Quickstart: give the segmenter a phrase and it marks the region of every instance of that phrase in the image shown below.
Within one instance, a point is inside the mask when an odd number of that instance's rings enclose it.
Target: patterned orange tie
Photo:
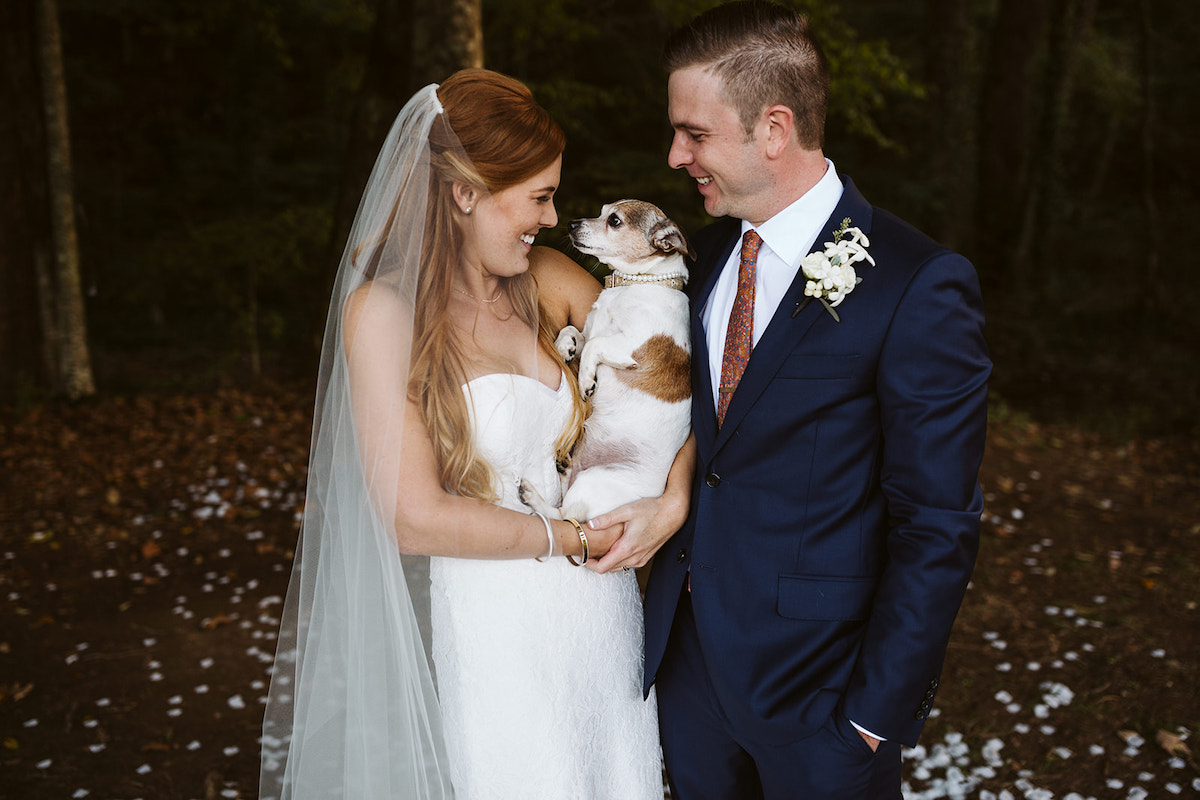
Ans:
[[[754,230],[749,230],[743,235],[736,297],[729,319],[723,355],[717,410],[718,427],[722,424],[732,395],[740,382],[752,350],[757,258],[762,239]]]

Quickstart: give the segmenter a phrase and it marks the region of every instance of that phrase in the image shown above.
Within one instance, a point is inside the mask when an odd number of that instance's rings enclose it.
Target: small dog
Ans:
[[[661,496],[671,465],[690,432],[691,381],[688,300],[682,289],[688,275],[684,256],[693,256],[682,230],[655,205],[637,200],[624,200],[603,206],[599,217],[569,222],[569,235],[574,247],[613,268],[581,331],[570,325],[561,332],[555,344],[567,362],[579,356],[579,387],[593,407],[565,473],[562,508],[553,509],[523,480],[520,497],[533,510],[554,518],[571,518],[584,521],[638,498]]]

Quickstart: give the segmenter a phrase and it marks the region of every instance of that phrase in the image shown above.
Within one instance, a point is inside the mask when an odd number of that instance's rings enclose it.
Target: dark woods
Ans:
[[[88,394],[87,364],[101,393],[192,388],[253,377],[306,376],[319,342],[332,274],[370,164],[393,116],[411,92],[460,66],[481,63],[525,80],[568,132],[559,210],[562,220],[592,213],[604,202],[633,195],[658,203],[693,230],[705,221],[691,181],[664,165],[669,135],[658,55],[665,33],[709,4],[700,0],[482,0],[177,0],[20,0],[0,5],[4,65],[0,98],[0,391],[6,404]],[[979,267],[989,311],[989,336],[997,365],[993,388],[1004,406],[1126,433],[1195,430],[1200,389],[1195,348],[1200,281],[1180,222],[1197,210],[1194,83],[1200,75],[1196,46],[1200,27],[1189,0],[926,0],[922,2],[806,2],[832,61],[834,84],[826,153],[874,199],[969,256]],[[61,74],[56,71],[49,13],[61,22]],[[560,229],[545,236],[546,244],[566,246]],[[66,115],[55,111],[57,73]]]

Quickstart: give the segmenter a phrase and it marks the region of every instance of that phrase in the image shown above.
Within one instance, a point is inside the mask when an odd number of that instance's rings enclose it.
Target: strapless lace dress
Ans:
[[[643,622],[641,601],[633,572],[598,575],[558,557],[546,561],[431,558],[432,649],[454,789],[458,799],[637,800],[663,797],[655,699],[642,700]],[[559,504],[560,488],[554,461],[555,442],[570,414],[571,400],[564,379],[556,392],[533,378],[497,373],[479,377],[464,386],[478,450],[495,469],[502,506],[526,512],[515,492],[519,478],[530,480],[549,503]]]

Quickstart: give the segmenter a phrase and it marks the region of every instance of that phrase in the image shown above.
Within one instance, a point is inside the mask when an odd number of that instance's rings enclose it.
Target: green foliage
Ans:
[[[713,0],[603,0],[599,3],[574,0],[483,0],[487,66],[523,79],[563,126],[568,140],[559,210],[563,219],[595,213],[603,202],[634,196],[657,203],[692,231],[707,221],[691,181],[665,164],[671,133],[666,116],[666,79],[660,60],[663,42],[672,29],[718,3]],[[877,147],[900,148],[899,143],[886,135],[878,118],[889,102],[900,97],[920,98],[924,92],[885,40],[860,36],[839,4],[808,1],[789,4],[807,14],[821,35],[833,68],[831,122],[851,136]],[[561,230],[548,237],[561,242]]]
[[[1200,323],[1189,310],[1200,303],[1200,276],[1187,249],[1174,249],[1165,221],[1200,214],[1194,132],[1200,121],[1193,88],[1200,77],[1200,20],[1186,0],[1157,0],[1148,18],[1139,4],[1098,4],[1088,26],[1072,34],[1077,57],[1070,91],[1056,101],[1054,65],[1067,63],[1046,30],[1029,32],[1041,48],[1028,76],[1032,88],[1022,118],[1033,139],[1027,163],[1013,163],[1005,178],[1027,196],[1041,175],[1039,216],[1024,261],[1007,264],[976,244],[992,222],[973,213],[980,194],[999,190],[976,185],[980,131],[1008,124],[978,119],[997,11],[1018,0],[969,0],[954,87],[966,108],[960,132],[941,125],[943,79],[932,69],[935,24],[925,3],[786,1],[809,15],[832,64],[832,95],[825,152],[875,201],[938,237],[947,217],[960,217],[954,245],[981,266],[995,361],[993,388],[1013,408],[1125,430],[1196,429],[1200,379],[1192,378]],[[107,348],[188,348],[217,368],[236,361],[254,332],[263,348],[308,354],[325,307],[332,269],[327,242],[355,102],[363,79],[377,0],[61,0],[84,276],[92,340]],[[562,221],[595,214],[602,203],[631,195],[657,203],[692,233],[708,221],[691,180],[665,164],[671,136],[660,53],[666,35],[717,0],[482,0],[486,64],[525,81],[568,133],[562,185],[557,202]],[[1038,160],[1047,129],[1058,135],[1058,161]],[[562,226],[542,237],[552,246],[566,245]],[[1080,11],[1089,3],[1048,5]]]

